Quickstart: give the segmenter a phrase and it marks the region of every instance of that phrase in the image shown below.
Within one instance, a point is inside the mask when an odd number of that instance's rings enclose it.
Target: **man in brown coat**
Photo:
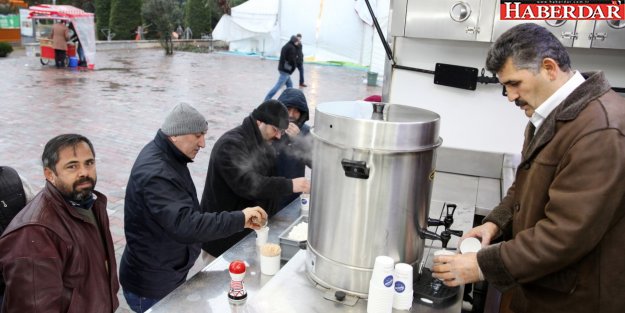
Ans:
[[[575,312],[616,313],[625,311],[625,170],[625,99],[613,91],[602,73],[581,73],[571,69],[569,57],[564,47],[549,31],[535,24],[521,24],[507,31],[494,44],[488,53],[487,68],[498,75],[499,81],[505,86],[508,99],[521,108],[530,119],[526,130],[521,163],[517,169],[515,181],[500,204],[485,218],[484,224],[469,231],[465,236],[481,238],[483,249],[477,253],[436,257],[433,269],[435,276],[451,287],[484,279],[511,298],[509,310],[516,313],[533,312]],[[490,245],[491,240],[501,236],[502,242]]]
[[[57,68],[65,67],[65,63],[67,48],[67,42],[70,37],[68,28],[63,21],[58,21],[53,24],[51,38],[53,43],[53,47],[55,51],[55,64]]]
[[[46,144],[42,157],[46,182],[44,189],[13,219],[0,239],[0,269],[6,285],[2,313],[43,312],[70,312],[113,313],[118,307],[117,293],[119,289],[116,261],[106,208],[107,200],[104,195],[94,190],[97,181],[95,154],[91,142],[83,136],[74,134],[56,136]]]

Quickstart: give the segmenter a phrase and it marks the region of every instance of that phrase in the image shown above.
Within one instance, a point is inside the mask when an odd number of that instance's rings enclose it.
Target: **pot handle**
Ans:
[[[347,177],[362,179],[368,179],[370,170],[367,166],[366,161],[357,161],[345,159],[342,159],[341,163]]]

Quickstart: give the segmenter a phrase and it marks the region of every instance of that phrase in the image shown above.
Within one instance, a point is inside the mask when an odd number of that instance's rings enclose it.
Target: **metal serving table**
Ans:
[[[316,286],[307,278],[305,271],[305,251],[300,251],[274,276],[268,276],[260,273],[260,253],[255,244],[255,234],[252,233],[224,253],[150,309],[147,313],[168,312],[188,313],[205,312],[255,312],[259,313],[290,312],[343,312],[347,313],[366,312],[366,300],[359,299],[353,307],[323,299],[324,289]],[[244,282],[248,295],[247,303],[241,305],[231,305],[227,297],[230,281],[228,269],[230,262],[238,259],[244,260],[248,266]],[[269,220],[270,228],[268,242],[279,243],[278,235],[300,216],[300,203],[298,198]],[[415,302],[410,312],[443,313],[459,313],[461,309],[462,287],[455,301],[444,307],[435,308]],[[457,215],[469,220],[460,222],[459,225],[471,225],[474,207],[459,205]],[[433,202],[430,211],[430,217],[438,217],[441,211],[440,202]],[[466,230],[464,226],[459,226],[454,228]]]

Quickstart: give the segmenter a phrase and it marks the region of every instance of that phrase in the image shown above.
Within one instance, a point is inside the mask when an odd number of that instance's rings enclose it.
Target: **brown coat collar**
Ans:
[[[558,121],[567,121],[574,120],[585,107],[592,101],[600,97],[611,89],[610,85],[602,72],[590,72],[581,74],[587,79],[577,88],[547,117],[543,124],[534,136],[535,127],[530,121],[525,131],[525,143],[523,149],[523,158],[520,166],[531,161],[536,155],[555,135]]]

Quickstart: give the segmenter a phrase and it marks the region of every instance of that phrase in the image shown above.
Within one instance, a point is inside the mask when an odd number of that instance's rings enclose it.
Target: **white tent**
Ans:
[[[226,41],[229,42],[231,51],[239,51],[252,53],[278,50],[280,45],[279,36],[278,12],[279,6],[279,0],[250,0],[242,4],[231,9],[231,15],[223,15],[219,22],[212,33],[213,39]]]
[[[281,47],[296,33],[302,34],[305,60],[350,62],[370,67],[370,70],[382,74],[384,69],[385,53],[364,0],[351,1],[321,0],[250,0],[232,9],[232,16],[223,15],[213,33],[213,38],[230,42],[230,50],[251,53],[260,53],[266,56],[279,56]],[[385,36],[387,31],[390,0],[369,0]]]

